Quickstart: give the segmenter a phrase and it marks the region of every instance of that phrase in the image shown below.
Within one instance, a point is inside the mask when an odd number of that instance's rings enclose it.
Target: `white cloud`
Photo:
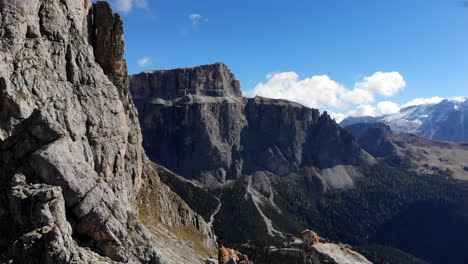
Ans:
[[[264,83],[259,83],[254,89],[254,95],[278,99],[285,99],[297,102],[309,107],[320,108],[324,106],[329,106],[337,108],[344,108],[339,98],[339,95],[347,92],[346,88],[340,84],[332,80],[327,75],[315,76],[300,81],[298,74],[294,72],[283,72],[281,73],[271,74],[267,75],[268,82]]]
[[[423,105],[430,104],[437,104],[443,101],[444,100],[448,100],[455,103],[462,103],[468,100],[468,98],[466,97],[453,97],[449,98],[439,97],[432,97],[428,98],[417,98],[403,105],[402,104],[402,108],[413,106]]]
[[[374,117],[398,113],[400,110],[400,106],[397,104],[393,102],[389,101],[382,101],[384,102],[379,102],[376,106],[365,104],[360,105],[355,109],[348,112],[349,117],[350,116],[357,117],[369,116]]]
[[[141,67],[146,67],[151,65],[152,64],[152,60],[150,58],[146,57],[142,58],[137,61],[137,64]]]
[[[367,90],[365,90],[360,88],[356,88],[353,90],[348,91],[341,96],[342,100],[347,103],[354,104],[364,104],[373,102],[375,99],[373,93]]]
[[[355,83],[352,89],[348,88],[344,85],[332,79],[327,75],[313,76],[309,78],[301,79],[297,73],[293,72],[282,72],[278,73],[273,73],[266,76],[266,82],[257,84],[253,91],[249,91],[246,95],[253,96],[260,96],[278,99],[285,99],[297,102],[312,108],[318,108],[322,110],[327,110],[331,117],[339,123],[348,116],[372,116],[374,117],[399,113],[401,106],[391,101],[385,101],[375,102],[377,95],[383,95],[387,97],[393,96],[402,90],[406,87],[406,83],[402,75],[398,72],[377,72],[369,76],[364,77],[361,81]],[[333,110],[346,110],[346,112],[336,111]],[[349,110],[352,106],[353,110]]]
[[[388,95],[397,93],[399,90],[403,89],[406,84],[402,76],[396,72],[384,73],[386,72],[378,72],[368,77],[364,77],[363,81],[356,83],[353,89],[348,89],[343,85],[333,80],[328,75],[314,76],[300,80],[298,74],[294,72],[283,72],[281,73],[275,73],[267,75],[267,82],[258,84],[254,89],[253,94],[270,98],[291,100],[312,108],[326,108],[330,107],[340,109],[347,109],[352,105],[366,105],[375,102],[374,93],[380,93]]]
[[[384,115],[388,115],[398,113],[400,110],[400,106],[397,106],[399,105],[395,103],[390,101],[382,101],[384,102],[380,102],[377,104],[376,113],[377,116]]]
[[[147,8],[148,6],[148,0],[114,0],[112,3],[116,10],[120,11],[126,14],[126,13],[130,12],[133,7],[143,8]]]
[[[371,76],[365,77],[363,81],[356,84],[355,87],[361,89],[381,94],[387,97],[393,96],[403,89],[407,85],[402,75],[398,72],[376,72]]]
[[[195,13],[194,14],[190,14],[188,17],[189,19],[192,23],[194,25],[198,24],[203,18],[203,16],[199,14]]]
[[[467,101],[468,101],[468,98],[466,97],[453,97],[448,99],[450,100],[450,101],[458,103],[463,103]]]
[[[338,123],[339,123],[344,120],[347,116],[345,114],[333,112],[334,111],[327,111],[327,112],[330,116],[333,119]]]
[[[356,109],[349,112],[348,115],[351,116],[355,117],[370,116],[376,116],[376,107],[375,107],[371,105],[366,104],[362,105],[359,105]]]

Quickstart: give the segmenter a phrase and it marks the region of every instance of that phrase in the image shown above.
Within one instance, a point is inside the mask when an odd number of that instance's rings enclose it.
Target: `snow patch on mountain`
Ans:
[[[416,99],[409,103],[397,113],[393,114],[376,117],[348,117],[339,124],[344,127],[350,125],[358,123],[372,123],[379,122],[384,123],[390,126],[393,132],[397,134],[408,133],[416,134],[427,138],[440,140],[453,141],[468,141],[468,119],[465,118],[465,113],[468,112],[468,99],[464,97],[456,97],[448,99],[435,97],[424,99]]]

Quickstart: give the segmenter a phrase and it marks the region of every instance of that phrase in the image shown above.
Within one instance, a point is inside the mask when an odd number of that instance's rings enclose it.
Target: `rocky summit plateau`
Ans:
[[[318,177],[323,183],[324,188],[349,188],[360,175],[356,167],[369,162],[369,158],[361,149],[352,135],[340,127],[325,113],[321,114],[318,110],[308,108],[294,102],[260,97],[250,98],[242,97],[239,83],[224,63],[169,70],[149,71],[130,76],[131,92],[139,113],[144,139],[144,146],[150,158],[155,162],[186,178],[195,180],[204,184],[223,184],[231,180],[236,180],[242,175],[253,175],[258,172],[266,171],[283,176],[292,173],[297,173],[304,168],[312,168],[311,174]]]

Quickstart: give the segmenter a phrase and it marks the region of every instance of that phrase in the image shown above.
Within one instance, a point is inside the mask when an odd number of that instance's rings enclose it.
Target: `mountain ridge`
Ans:
[[[288,172],[297,172],[301,166],[311,165],[326,169],[341,165],[357,165],[365,160],[365,156],[347,133],[336,125],[326,113],[320,115],[318,110],[308,108],[294,102],[260,97],[250,98],[242,97],[239,84],[225,64],[219,63],[209,65],[171,70],[154,71],[130,76],[130,86],[133,97],[140,114],[141,125],[146,132],[145,148],[154,161],[187,178],[221,183],[229,179],[235,179],[243,173],[250,173],[263,168],[281,174]],[[319,156],[317,152],[320,146],[319,141],[326,141],[330,135],[337,139],[336,150],[331,150],[335,155],[327,156],[328,149],[323,149]],[[210,151],[194,154],[183,149],[187,147]],[[341,150],[350,152],[354,155],[339,154]],[[269,129],[274,126],[278,127],[279,131]],[[308,131],[324,131],[317,134]],[[330,141],[329,148],[336,142]],[[350,177],[347,184],[353,184]],[[184,134],[190,131],[196,134]],[[280,121],[273,125],[273,120]],[[205,90],[209,86],[216,87]],[[162,75],[166,76],[160,81]]]
[[[465,118],[465,114],[468,110],[468,98],[458,98],[453,100],[445,99],[438,103],[416,105],[403,108],[397,113],[389,115],[377,117],[349,117],[339,123],[343,127],[359,123],[372,123],[379,122],[389,125],[395,134],[410,133],[431,139],[447,141],[468,141],[468,119]]]

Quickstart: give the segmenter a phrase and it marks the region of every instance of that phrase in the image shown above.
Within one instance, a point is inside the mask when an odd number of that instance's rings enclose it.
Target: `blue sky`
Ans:
[[[274,95],[293,100],[298,97],[306,105],[345,114],[349,114],[362,105],[376,108],[380,101],[390,101],[400,106],[416,98],[468,96],[468,10],[457,0],[292,0],[288,1],[240,0],[235,1],[205,0],[173,0],[169,1],[149,0],[116,0],[110,1],[122,15],[125,23],[127,48],[126,53],[130,73],[137,73],[147,69],[159,69],[190,66],[220,62],[226,63],[241,82],[244,91],[251,96],[260,93],[252,91],[261,83],[263,95]],[[398,73],[405,81],[386,85],[382,82],[395,80],[395,75],[384,75],[392,80],[380,79],[370,85],[364,83],[377,72]],[[328,89],[334,90],[340,103],[328,103],[327,97],[320,101],[314,99],[315,94]],[[373,99],[343,101],[345,97],[360,98],[361,93],[354,93],[356,87],[366,89],[372,94]],[[394,92],[387,93],[385,89],[394,87]],[[306,94],[299,89],[311,89]],[[332,88],[326,86],[335,84],[339,86]],[[287,87],[277,87],[285,82]],[[325,75],[329,78],[315,78]],[[277,83],[270,79],[280,79]],[[376,87],[383,84],[384,88]]]

